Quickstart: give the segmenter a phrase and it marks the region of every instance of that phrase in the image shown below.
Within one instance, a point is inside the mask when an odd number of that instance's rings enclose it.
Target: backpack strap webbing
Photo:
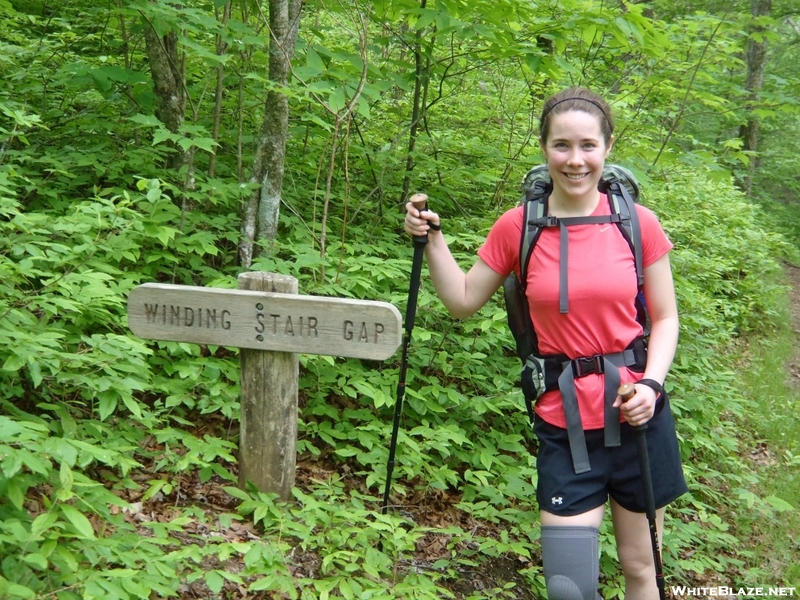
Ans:
[[[523,201],[523,218],[519,257],[520,261],[520,282],[524,291],[527,284],[527,271],[535,245],[541,233],[543,227],[560,227],[559,278],[559,312],[566,315],[569,311],[568,298],[568,252],[569,240],[568,227],[574,225],[612,223],[616,223],[633,252],[639,290],[643,288],[644,278],[642,261],[641,234],[639,222],[634,201],[626,187],[615,175],[611,174],[600,181],[599,190],[607,195],[611,211],[611,215],[560,218],[547,215],[549,196],[552,190],[552,183],[539,181],[526,191]],[[644,312],[637,307],[637,313]]]
[[[638,348],[633,345],[622,352],[577,359],[565,362],[558,380],[558,387],[561,394],[574,470],[577,475],[591,470],[578,402],[574,379],[591,374],[600,374],[604,376],[604,446],[609,447],[620,447],[620,410],[613,407],[621,379],[619,368],[637,366],[643,369],[646,358],[646,348],[643,357],[637,352]]]
[[[545,221],[548,207],[547,201],[552,190],[552,184],[547,184],[542,181],[537,181],[533,187],[526,192],[523,202],[523,216],[521,241],[519,257],[520,263],[520,280],[524,292],[527,285],[527,279],[526,275],[533,249],[541,233],[541,229]]]
[[[523,213],[523,233],[521,237],[520,258],[521,263],[520,279],[524,286],[527,281],[527,270],[532,256],[533,248],[544,227],[559,227],[560,232],[559,269],[559,307],[560,313],[565,314],[569,312],[568,299],[568,276],[569,238],[568,227],[577,225],[611,223],[620,225],[626,218],[612,210],[612,214],[608,215],[560,218],[553,216],[546,215],[546,199],[533,199],[525,202]]]
[[[629,245],[634,256],[638,287],[642,289],[644,282],[643,263],[641,241],[641,230],[634,200],[631,196],[627,188],[614,174],[602,179],[599,185],[600,191],[606,194],[611,205],[612,213],[620,215],[619,227]]]
[[[644,371],[649,324],[643,298],[644,278],[640,226],[634,198],[639,194],[638,185],[630,171],[616,165],[606,166],[597,188],[608,197],[611,215],[563,218],[548,216],[548,200],[553,187],[544,164],[530,170],[523,180],[524,194],[520,204],[524,207],[519,258],[519,278],[513,272],[505,281],[504,288],[510,326],[517,345],[517,352],[523,363],[522,386],[529,417],[534,421],[533,402],[546,390],[560,389],[566,417],[575,472],[586,472],[589,466],[574,380],[590,373],[604,374],[605,419],[605,442],[607,446],[619,445],[619,410],[611,409],[619,381],[619,367],[625,367],[640,372]],[[561,313],[568,313],[568,226],[592,223],[615,223],[630,247],[634,259],[638,293],[635,301],[638,321],[642,326],[644,335],[634,340],[626,350],[620,353],[569,360],[566,356],[543,356],[539,354],[538,341],[530,316],[526,293],[527,273],[533,250],[544,227],[559,227],[559,308]]]
[[[559,278],[559,310],[561,314],[567,314],[569,311],[568,288],[568,257],[569,237],[568,226],[591,224],[612,223],[620,223],[620,215],[616,214],[611,215],[576,217],[560,218],[548,216],[547,218],[548,222],[546,226],[558,226],[560,230]]]

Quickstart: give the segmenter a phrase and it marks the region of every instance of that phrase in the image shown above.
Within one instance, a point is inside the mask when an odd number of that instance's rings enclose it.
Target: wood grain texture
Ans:
[[[276,493],[281,501],[291,500],[291,490],[295,482],[298,403],[299,362],[297,353],[242,349],[240,356],[241,368],[241,422],[239,455],[239,486],[244,490],[249,480],[261,491],[267,493]],[[240,288],[251,290],[267,290],[273,293],[297,294],[297,280],[292,277],[258,272],[239,275]]]
[[[267,350],[384,360],[392,356],[400,345],[402,336],[402,318],[396,307],[384,302],[299,295],[295,293],[277,293],[278,280],[261,281],[267,290],[250,287],[237,290],[151,283],[140,285],[132,290],[128,299],[128,325],[132,332],[142,338]],[[244,272],[248,286],[255,286],[259,278]]]

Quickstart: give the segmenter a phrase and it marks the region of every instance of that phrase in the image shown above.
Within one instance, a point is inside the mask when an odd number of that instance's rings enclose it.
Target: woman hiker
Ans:
[[[645,510],[633,427],[646,423],[658,530],[663,531],[664,507],[687,491],[672,416],[659,390],[673,359],[680,329],[668,252],[673,248],[653,212],[636,204],[642,239],[643,289],[651,323],[648,350],[638,364],[619,367],[621,383],[634,382],[635,394],[627,401],[604,391],[604,375],[597,372],[575,375],[573,395],[577,395],[578,433],[584,440],[589,462],[580,470],[575,463],[561,390],[548,390],[536,400],[534,430],[539,441],[537,499],[540,509],[543,566],[549,600],[595,600],[598,596],[598,533],[608,501],[626,587],[625,600],[658,600],[651,540]],[[616,225],[581,224],[568,226],[568,312],[563,311],[562,279],[559,275],[561,240],[560,227],[543,227],[526,272],[526,295],[542,355],[565,355],[570,359],[605,357],[622,352],[643,335],[634,304],[638,289],[633,253]],[[540,145],[553,183],[547,213],[559,219],[612,214],[607,198],[597,187],[614,141],[611,108],[602,97],[584,88],[570,88],[545,100],[540,121]],[[436,292],[452,316],[464,319],[479,310],[515,270],[519,274],[523,211],[521,205],[506,212],[493,225],[473,267],[465,273],[455,261],[440,230],[440,216],[433,211],[419,211],[410,201],[406,206],[405,231],[412,236],[429,235],[425,255]],[[615,425],[619,438],[608,445],[604,437]]]

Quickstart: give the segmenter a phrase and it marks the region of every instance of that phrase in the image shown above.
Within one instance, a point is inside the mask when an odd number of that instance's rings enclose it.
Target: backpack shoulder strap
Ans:
[[[526,191],[522,201],[523,215],[519,257],[520,265],[520,282],[524,291],[527,284],[527,271],[533,249],[541,233],[547,213],[548,200],[552,185],[544,181],[537,181],[531,188]]]
[[[547,213],[547,198],[550,192],[550,183],[541,175],[541,168],[535,168],[527,174],[523,184],[524,193],[520,201],[522,208],[522,217],[519,258],[519,278],[513,271],[506,279],[503,286],[509,325],[516,343],[517,353],[523,363],[532,354],[538,354],[538,340],[531,321],[525,289],[527,284],[527,270],[531,255],[542,228],[542,219]],[[532,406],[529,406],[529,415],[533,417]]]
[[[631,248],[634,258],[637,280],[638,293],[635,301],[637,320],[642,326],[645,337],[649,335],[650,327],[649,316],[645,302],[643,290],[644,282],[641,229],[635,204],[639,189],[631,175],[627,184],[614,173],[604,174],[599,187],[608,197],[612,213],[619,215],[618,227]],[[629,187],[632,180],[634,187]]]
[[[601,181],[601,191],[607,194],[612,214],[619,215],[618,225],[630,247],[634,256],[637,278],[637,282],[639,289],[643,286],[644,280],[642,252],[641,231],[635,201],[627,187],[616,175],[612,174]]]

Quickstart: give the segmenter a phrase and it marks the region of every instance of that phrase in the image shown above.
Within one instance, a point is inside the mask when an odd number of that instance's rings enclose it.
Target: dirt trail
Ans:
[[[793,320],[793,326],[796,333],[800,339],[800,267],[796,267],[787,265],[785,269],[788,278],[788,282],[792,288],[790,296],[790,304]],[[790,382],[800,390],[800,343],[795,348],[795,353],[787,367]]]

